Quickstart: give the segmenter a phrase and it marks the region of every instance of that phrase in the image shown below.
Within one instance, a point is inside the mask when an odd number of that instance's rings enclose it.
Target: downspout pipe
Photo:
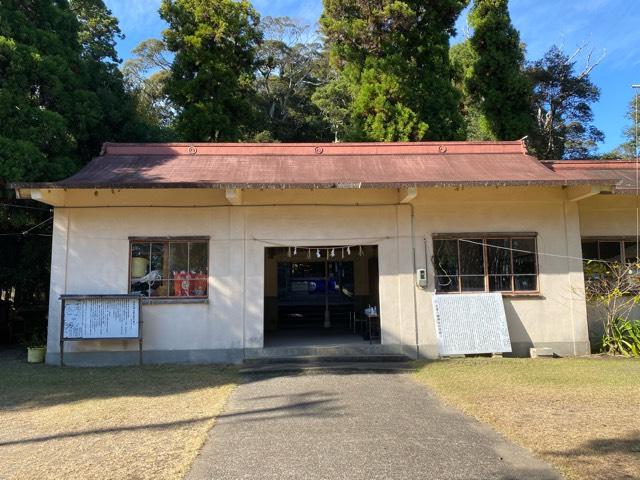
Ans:
[[[413,276],[416,275],[417,268],[415,236],[415,209],[413,203],[408,203],[410,210],[411,239],[412,251]],[[419,329],[417,299],[417,286],[415,281],[413,281],[413,295],[414,317],[415,338],[416,348],[416,359],[420,358]]]

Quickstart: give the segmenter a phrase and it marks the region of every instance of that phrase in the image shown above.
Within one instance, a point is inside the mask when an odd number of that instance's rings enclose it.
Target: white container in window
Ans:
[[[147,267],[149,263],[149,260],[143,257],[132,257],[131,262],[131,276],[134,278],[139,278],[144,276],[147,271]]]

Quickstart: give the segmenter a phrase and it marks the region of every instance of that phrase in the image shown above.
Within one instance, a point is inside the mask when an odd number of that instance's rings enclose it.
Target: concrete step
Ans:
[[[247,367],[263,366],[267,365],[284,364],[330,365],[340,363],[344,364],[367,363],[390,363],[408,362],[412,359],[402,354],[353,354],[351,355],[308,355],[294,356],[272,357],[248,358],[244,360],[243,364]]]
[[[245,352],[245,358],[249,359],[268,358],[300,357],[309,356],[336,357],[359,356],[382,355],[400,355],[404,354],[401,346],[397,345],[365,344],[344,344],[346,345],[318,346],[288,346],[247,349]]]
[[[344,362],[337,361],[333,362],[304,362],[300,363],[290,362],[274,363],[259,365],[244,365],[240,370],[240,374],[266,374],[301,373],[313,373],[338,372],[342,373],[355,372],[376,372],[399,373],[406,373],[415,371],[415,366],[408,362],[395,361],[371,362],[358,361],[356,362]]]

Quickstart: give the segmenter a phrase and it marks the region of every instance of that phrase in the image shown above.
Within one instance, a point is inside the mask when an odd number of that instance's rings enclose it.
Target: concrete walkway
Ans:
[[[429,390],[413,381],[408,374],[366,373],[322,373],[271,377],[256,375],[248,378],[232,395],[224,412],[219,416],[207,442],[187,476],[187,480],[256,479],[344,479],[355,480],[428,479],[500,480],[557,479],[562,478],[547,465],[478,422],[440,403]]]

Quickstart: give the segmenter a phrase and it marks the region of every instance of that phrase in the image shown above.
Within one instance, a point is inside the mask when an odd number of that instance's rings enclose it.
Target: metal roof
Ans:
[[[613,193],[622,194],[636,194],[638,187],[639,170],[640,165],[635,160],[554,160],[552,161],[542,161],[544,165],[556,173],[568,179],[590,178],[594,181],[600,180],[602,182],[612,178],[616,180],[616,186]]]
[[[592,175],[587,171],[568,175],[554,164],[546,166],[527,153],[521,141],[508,142],[436,142],[390,143],[270,144],[194,144],[182,143],[160,144],[105,144],[101,153],[75,175],[59,182],[14,184],[13,188],[82,189],[115,188],[394,188],[413,186],[487,186],[534,185],[615,184],[618,176]]]

